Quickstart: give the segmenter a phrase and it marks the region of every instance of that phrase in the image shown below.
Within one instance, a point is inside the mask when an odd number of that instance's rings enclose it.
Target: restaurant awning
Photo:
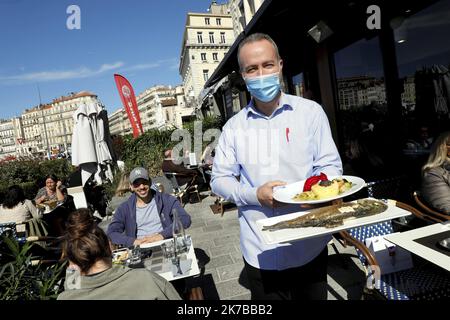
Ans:
[[[239,72],[237,57],[237,51],[239,44],[247,35],[258,32],[269,34],[277,44],[284,63],[283,73],[288,76],[296,75],[303,70],[302,62],[305,54],[310,54],[307,49],[318,47],[317,42],[308,34],[309,30],[321,21],[325,22],[332,32],[332,36],[327,39],[327,44],[335,51],[345,47],[362,38],[369,38],[377,35],[377,30],[369,30],[366,26],[367,18],[371,15],[366,12],[369,5],[376,4],[380,5],[382,13],[382,28],[388,28],[390,18],[403,14],[408,10],[413,13],[435,1],[431,0],[418,2],[409,0],[385,1],[362,0],[358,1],[343,0],[327,1],[321,0],[309,1],[265,0],[258,11],[244,30],[237,38],[217,68],[205,84],[205,88],[212,86],[224,77],[234,71]]]

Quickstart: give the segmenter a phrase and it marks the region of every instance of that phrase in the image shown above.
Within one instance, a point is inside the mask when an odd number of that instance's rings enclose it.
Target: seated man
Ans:
[[[167,194],[156,191],[150,188],[151,181],[146,170],[140,166],[132,170],[130,174],[130,188],[133,193],[126,202],[122,203],[117,209],[111,223],[108,228],[107,234],[113,244],[122,245],[128,247],[157,241],[172,237],[173,210],[177,210],[179,218],[182,223],[184,228],[188,228],[191,223],[190,217],[182,207],[177,199]]]
[[[165,172],[178,173],[184,176],[176,176],[176,179],[179,186],[183,185],[190,182],[195,177],[196,181],[194,183],[200,185],[204,183],[201,173],[195,169],[186,169],[183,165],[173,163],[172,150],[169,149],[164,151],[164,159],[162,165],[162,171]]]

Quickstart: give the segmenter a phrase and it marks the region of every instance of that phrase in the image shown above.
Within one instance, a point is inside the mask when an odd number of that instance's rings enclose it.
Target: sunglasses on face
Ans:
[[[141,184],[148,185],[149,185],[149,181],[144,179],[139,179],[135,181],[132,184],[134,188],[136,188],[140,186]]]

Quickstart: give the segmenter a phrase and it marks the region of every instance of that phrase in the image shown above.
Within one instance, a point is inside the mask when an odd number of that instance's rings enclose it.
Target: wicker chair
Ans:
[[[420,209],[425,211],[428,215],[429,219],[434,222],[441,222],[448,221],[450,220],[450,216],[443,213],[437,211],[429,207],[422,199],[419,191],[414,191],[413,193],[413,197],[416,203]]]

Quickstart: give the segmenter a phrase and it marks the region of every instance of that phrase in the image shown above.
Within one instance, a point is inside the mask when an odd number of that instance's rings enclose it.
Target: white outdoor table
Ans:
[[[450,272],[450,257],[438,251],[423,245],[413,240],[429,236],[450,230],[450,222],[438,223],[428,226],[411,230],[406,232],[392,234],[384,236],[385,239],[422,258],[429,261]]]
[[[178,274],[174,276],[172,270],[172,263],[169,261],[164,261],[161,245],[166,242],[173,241],[173,238],[143,245],[141,245],[141,248],[150,248],[153,250],[152,255],[148,258],[144,260],[144,265],[147,269],[155,272],[164,278],[169,281],[195,276],[201,273],[200,272],[192,241],[188,251],[186,254],[186,259],[190,259],[191,261],[190,269],[182,274]]]

